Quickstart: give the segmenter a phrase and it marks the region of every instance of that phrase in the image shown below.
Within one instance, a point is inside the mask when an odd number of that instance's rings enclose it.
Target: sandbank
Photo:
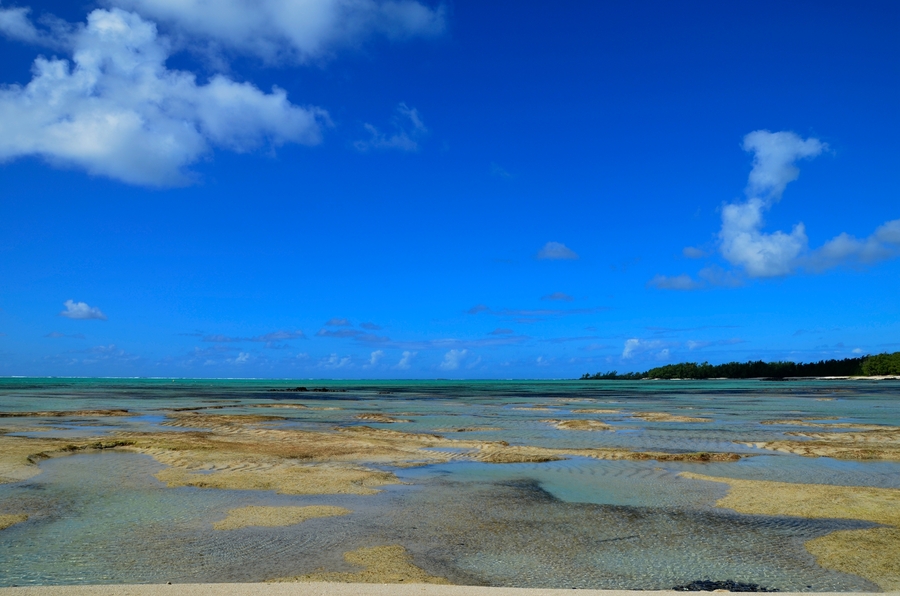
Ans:
[[[601,421],[588,419],[572,419],[568,420],[546,420],[542,421],[552,424],[556,428],[562,430],[599,431],[604,430],[612,430],[612,426]]]
[[[344,554],[345,562],[363,568],[358,572],[319,572],[287,578],[281,578],[271,581],[280,582],[333,582],[359,584],[395,584],[406,583],[429,584],[450,584],[446,578],[431,575],[413,564],[410,556],[402,545],[385,545],[355,550]]]
[[[21,523],[27,520],[28,516],[24,514],[0,514],[0,530],[2,530],[16,524]]]
[[[213,524],[214,530],[232,530],[247,527],[279,527],[295,525],[310,519],[345,515],[351,513],[349,509],[333,506],[248,506],[229,510],[226,518]],[[2,516],[0,516],[0,524],[2,524]]]
[[[684,416],[661,412],[634,412],[631,416],[650,422],[712,422],[710,418]]]
[[[729,493],[715,504],[719,507],[729,508],[741,513],[778,516],[793,516],[811,518],[855,519],[873,522],[887,526],[861,530],[840,531],[809,541],[806,545],[808,551],[815,556],[819,565],[866,578],[888,591],[900,591],[900,489],[791,483],[714,477],[683,471],[680,475],[687,478],[724,483],[730,487]]]

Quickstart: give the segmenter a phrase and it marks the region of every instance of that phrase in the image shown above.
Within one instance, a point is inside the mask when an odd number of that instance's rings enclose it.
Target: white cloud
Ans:
[[[468,350],[464,349],[460,350],[454,349],[450,349],[444,356],[444,360],[440,363],[439,368],[443,370],[457,370],[468,354]]]
[[[652,351],[658,349],[663,349],[656,355],[659,357],[668,357],[669,351],[665,343],[659,340],[644,340],[636,338],[630,338],[625,341],[622,357],[626,359],[631,358],[638,354]]]
[[[25,7],[5,8],[0,8],[0,33],[11,39],[27,43],[44,46],[56,49],[64,47],[71,30],[65,23],[57,19],[45,19],[52,30],[48,31],[37,29],[28,16],[32,9]]]
[[[758,130],[745,135],[743,149],[754,154],[753,166],[748,179],[747,195],[751,198],[757,197],[772,201],[779,201],[787,185],[799,177],[799,169],[793,164],[799,159],[815,157],[828,148],[827,144],[813,138],[804,140],[793,132],[785,131],[773,133],[767,130]]]
[[[556,260],[569,260],[578,259],[579,257],[576,253],[561,243],[552,241],[546,243],[542,249],[537,253],[537,259]]]
[[[418,352],[404,351],[401,356],[401,358],[396,366],[397,369],[404,370],[408,370],[411,365],[411,361],[415,356]]]
[[[23,156],[40,156],[55,164],[78,167],[95,174],[134,184],[157,186],[184,184],[191,179],[184,169],[217,146],[244,153],[265,144],[277,146],[287,143],[315,144],[320,142],[322,127],[328,123],[327,113],[317,108],[305,108],[289,103],[285,91],[275,88],[268,94],[247,83],[238,83],[222,75],[214,75],[206,85],[199,85],[192,73],[167,69],[165,62],[171,52],[168,40],[157,35],[156,26],[135,14],[116,9],[91,11],[86,26],[79,27],[70,37],[72,60],[36,58],[31,82],[25,87],[14,85],[0,89],[0,162]],[[25,34],[20,21],[12,20],[3,31]]]
[[[764,130],[758,130],[745,135],[743,149],[754,153],[753,167],[749,176],[746,191],[748,198],[746,202],[726,204],[722,210],[722,227],[719,234],[721,255],[732,264],[743,268],[749,277],[770,277],[787,275],[796,268],[798,257],[807,249],[808,241],[803,223],[796,224],[789,234],[779,231],[769,234],[762,231],[764,223],[763,213],[780,199],[788,183],[797,179],[800,171],[795,165],[796,160],[815,157],[828,148],[826,144],[814,138],[804,139],[792,132],[772,132]]]
[[[648,282],[648,286],[674,290],[693,290],[713,286],[735,287],[743,284],[744,277],[761,278],[790,275],[802,268],[816,273],[841,266],[861,266],[900,256],[900,219],[889,221],[877,228],[870,236],[860,239],[845,233],[840,234],[817,249],[811,251],[804,223],[798,223],[789,231],[764,232],[764,213],[780,200],[788,184],[799,177],[798,160],[816,157],[829,148],[827,144],[815,138],[803,139],[793,132],[758,130],[745,135],[743,148],[755,156],[745,191],[747,198],[744,202],[725,203],[722,208],[722,225],[718,235],[720,254],[732,265],[740,269],[733,271],[726,271],[714,265],[701,269],[697,280],[686,274],[673,277],[658,275]],[[683,250],[684,257],[701,258],[706,255],[699,249],[688,247]]]
[[[89,306],[86,302],[76,302],[72,300],[67,300],[64,304],[66,310],[59,312],[60,315],[71,319],[88,320],[92,319],[101,320],[107,320],[107,316],[98,308]]]
[[[377,350],[370,353],[369,366],[375,366],[384,356],[384,351],[380,350]]]
[[[703,250],[692,246],[688,246],[683,248],[682,253],[686,258],[694,259],[698,259],[703,258],[709,255]]]
[[[245,352],[240,352],[236,358],[232,361],[236,364],[243,364],[249,361],[250,357],[250,354]]]
[[[350,364],[352,358],[348,357],[340,358],[337,354],[333,353],[326,358],[319,361],[319,365],[325,368],[332,369],[337,369],[345,367]]]
[[[863,239],[858,239],[845,233],[839,235],[811,253],[802,263],[814,271],[820,271],[843,265],[863,265],[897,257],[900,253],[900,219],[887,222],[876,229],[873,234]]]
[[[428,132],[416,108],[410,108],[404,103],[400,103],[397,108],[393,123],[396,132],[389,136],[381,132],[373,125],[367,123],[363,126],[370,134],[370,139],[355,141],[354,146],[358,151],[394,149],[413,152],[418,150],[420,138]]]
[[[444,7],[433,8],[411,0],[105,0],[109,4],[130,9],[169,26],[182,37],[198,40],[206,47],[219,48],[238,53],[254,55],[268,62],[286,61],[301,62],[327,57],[334,49],[357,45],[375,33],[394,40],[441,35],[446,28]]]

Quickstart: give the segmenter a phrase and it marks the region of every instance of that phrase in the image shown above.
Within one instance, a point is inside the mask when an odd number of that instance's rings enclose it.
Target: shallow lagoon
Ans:
[[[129,417],[25,417],[0,419],[4,432],[27,437],[112,437],[121,431],[186,432],[191,428],[166,426],[167,414],[176,408],[213,407],[216,414],[271,414],[286,418],[267,422],[265,427],[320,431],[354,425],[542,447],[576,449],[601,447],[672,452],[727,451],[755,456],[729,463],[602,461],[581,457],[541,463],[489,464],[458,459],[419,467],[388,467],[404,484],[384,486],[378,495],[279,495],[269,491],[169,488],[152,475],[164,467],[144,454],[107,452],[87,453],[41,461],[42,473],[24,482],[0,484],[0,513],[29,513],[28,521],[0,531],[0,585],[166,582],[255,581],[307,573],[317,569],[350,570],[341,554],[366,545],[403,544],[420,567],[458,583],[539,587],[662,589],[701,579],[744,581],[784,590],[814,591],[878,589],[864,578],[819,567],[802,543],[837,530],[873,527],[870,522],[745,515],[714,507],[727,486],[677,476],[686,469],[710,476],[853,486],[900,487],[900,464],[800,457],[737,444],[781,439],[796,427],[759,424],[764,420],[827,417],[830,423],[900,425],[899,384],[860,381],[760,382],[401,382],[94,380],[0,379],[0,412],[129,409]],[[236,506],[334,504],[354,511],[344,517],[309,520],[297,526],[215,531],[211,525]],[[598,419],[614,427],[610,432],[558,430],[546,420]],[[708,422],[650,422],[631,415],[649,411],[712,419]],[[378,413],[409,421],[391,424],[359,420],[356,415]],[[301,385],[347,391],[291,393],[267,390]],[[619,410],[601,414],[576,413],[578,409]],[[277,407],[304,404],[306,409]]]

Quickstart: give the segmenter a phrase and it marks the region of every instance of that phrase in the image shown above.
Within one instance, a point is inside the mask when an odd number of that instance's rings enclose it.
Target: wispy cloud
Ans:
[[[339,338],[351,338],[358,341],[370,343],[383,342],[389,342],[390,338],[359,330],[360,329],[343,329],[331,330],[323,328],[316,333],[316,337]]]
[[[608,310],[608,307],[599,307],[576,309],[514,309],[506,308],[498,310],[492,309],[485,305],[481,304],[468,309],[467,314],[474,315],[484,313],[488,315],[506,317],[513,317],[523,319],[533,319],[538,318],[567,316],[591,314]]]
[[[97,307],[93,307],[84,302],[76,302],[72,300],[68,300],[63,304],[66,308],[58,314],[71,319],[82,320],[107,320],[107,316]]]
[[[498,177],[505,178],[511,178],[512,176],[508,171],[499,165],[495,163],[491,163],[491,174]]]
[[[497,328],[495,329],[488,334],[492,335],[510,335],[514,334],[514,330],[507,328]]]
[[[359,324],[360,327],[367,330],[374,331],[382,330],[382,327],[374,323],[370,322],[364,322]]]
[[[555,292],[541,297],[541,300],[550,301],[563,301],[570,302],[575,299],[571,296],[562,292]]]
[[[279,341],[298,339],[306,339],[304,334],[301,330],[292,331],[281,330],[269,333],[252,337],[236,337],[219,334],[212,334],[203,336],[202,341],[214,343],[262,342],[270,344]]]
[[[76,334],[64,334],[59,332],[53,331],[44,336],[50,338],[60,338],[81,339],[85,339],[85,335],[80,333]]]
[[[542,249],[537,253],[536,258],[543,260],[574,260],[579,258],[579,255],[562,243],[551,241],[546,243]]]
[[[648,286],[666,290],[676,290],[687,291],[699,289],[705,287],[703,283],[694,279],[685,273],[680,275],[671,277],[663,275],[657,275],[648,282]]]
[[[352,323],[348,319],[344,318],[332,318],[325,323],[325,326],[352,326]]]
[[[363,126],[370,135],[369,139],[356,141],[353,146],[360,151],[394,149],[413,152],[418,151],[421,138],[428,133],[419,113],[415,108],[410,108],[404,103],[400,103],[396,109],[393,120],[394,134],[385,134],[373,125],[367,123]]]
[[[381,2],[370,0],[326,0],[299,2],[295,0],[216,0],[214,13],[209,12],[211,5],[205,0],[110,0],[116,5],[136,11],[159,22],[173,31],[178,39],[188,38],[198,47],[216,54],[239,54],[253,56],[269,63],[303,63],[327,59],[339,48],[357,46],[376,34],[391,40],[402,40],[412,38],[430,38],[441,35],[446,30],[446,11],[443,5],[433,8],[420,2],[409,0]]]

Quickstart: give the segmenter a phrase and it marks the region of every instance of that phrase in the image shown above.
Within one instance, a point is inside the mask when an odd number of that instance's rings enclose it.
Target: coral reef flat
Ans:
[[[298,391],[296,382],[41,380],[0,380],[0,587],[91,584],[243,582],[289,582],[294,585],[428,584],[553,589],[678,590],[707,586],[753,587],[755,591],[860,592],[897,589],[900,545],[899,385],[841,381],[770,384],[759,382],[542,382],[316,383],[314,390]]]

